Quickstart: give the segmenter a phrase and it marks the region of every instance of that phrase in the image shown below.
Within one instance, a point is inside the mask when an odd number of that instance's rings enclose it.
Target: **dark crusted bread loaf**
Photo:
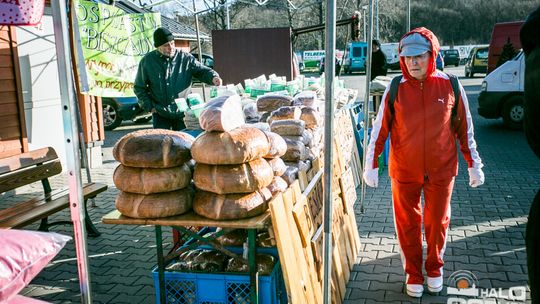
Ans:
[[[132,132],[120,138],[113,148],[113,152],[114,158],[125,166],[145,168],[167,168],[180,166],[191,159],[190,149],[194,141],[194,137],[186,133],[161,129],[146,129]]]
[[[120,191],[120,192],[116,199],[116,208],[124,215],[135,218],[157,218],[178,215],[191,211],[194,194],[194,190],[190,187],[184,188],[184,189],[168,192],[145,195]]]
[[[169,168],[142,168],[128,167],[121,164],[115,169],[113,176],[113,180],[116,187],[121,191],[134,193],[145,194],[168,192],[185,188],[189,185],[192,175],[191,170],[188,165],[188,162],[180,166]]]
[[[272,182],[274,175],[272,168],[265,159],[260,158],[246,163],[235,165],[210,165],[199,163],[196,164],[193,177],[194,182],[197,188],[207,191],[219,194],[242,193],[250,193],[268,186]]]
[[[240,164],[263,157],[269,152],[269,143],[267,138],[263,131],[252,127],[245,126],[226,132],[205,132],[198,136],[191,148],[191,153],[196,162],[200,163],[220,165],[235,164]]]
[[[193,204],[193,209],[195,213],[205,217],[217,220],[230,220],[247,218],[259,215],[265,212],[268,207],[267,201],[272,198],[270,193],[267,189],[263,189],[267,191],[270,196],[266,199],[260,190],[259,191],[247,194],[232,194],[222,195],[204,191],[197,191],[195,197]]]

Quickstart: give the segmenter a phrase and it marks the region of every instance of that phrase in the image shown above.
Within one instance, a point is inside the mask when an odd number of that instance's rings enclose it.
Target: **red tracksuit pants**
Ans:
[[[407,277],[406,284],[423,284],[424,280],[422,273],[423,250],[422,245],[422,214],[427,245],[427,257],[425,263],[426,272],[428,277],[437,277],[443,275],[443,256],[446,245],[447,230],[449,226],[451,209],[450,204],[451,196],[454,184],[454,178],[440,181],[431,181],[427,179],[423,182],[400,182],[392,177],[392,190],[394,217],[403,266]],[[424,193],[424,209],[422,213],[421,196],[422,189]]]

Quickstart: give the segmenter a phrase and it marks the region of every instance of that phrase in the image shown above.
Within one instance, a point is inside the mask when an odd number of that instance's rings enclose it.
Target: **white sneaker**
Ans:
[[[407,295],[411,297],[418,298],[422,297],[422,296],[424,289],[423,285],[419,284],[406,284],[406,291]]]
[[[441,276],[437,277],[428,277],[427,279],[428,291],[433,293],[437,293],[441,291],[443,288],[443,277]]]

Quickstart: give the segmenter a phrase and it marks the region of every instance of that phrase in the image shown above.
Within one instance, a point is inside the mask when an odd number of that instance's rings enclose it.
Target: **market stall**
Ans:
[[[107,224],[155,225],[157,250],[156,287],[159,302],[192,300],[199,302],[220,300],[229,303],[233,297],[254,303],[322,303],[324,272],[324,192],[331,193],[333,202],[331,291],[334,302],[339,303],[345,296],[346,285],[360,248],[353,205],[356,199],[356,186],[353,173],[359,171],[360,162],[349,107],[357,96],[355,91],[337,86],[335,97],[336,110],[334,116],[336,127],[330,139],[332,150],[332,191],[325,191],[323,161],[328,152],[324,149],[322,112],[327,106],[321,85],[324,80],[315,78],[286,81],[283,76],[263,76],[248,80],[242,85],[230,85],[216,90],[211,94],[216,96],[209,103],[187,102],[185,121],[192,129],[181,132],[161,130],[142,130],[127,134],[116,143],[113,154],[120,163],[112,178],[120,192],[116,200],[116,210],[105,216],[102,221]],[[209,245],[225,257],[211,269],[200,266],[187,266],[190,256],[197,255]],[[161,226],[170,226],[188,237],[188,241],[164,254]],[[276,261],[275,271],[270,272],[271,288],[262,287],[265,278],[258,263],[265,260],[258,255],[268,250]],[[246,230],[245,236],[236,246],[230,247],[219,244],[219,239],[232,228]],[[243,293],[227,287],[232,274],[249,279]],[[179,284],[183,286],[190,275],[195,277],[193,291],[178,293]],[[245,272],[231,274],[228,270],[230,263],[245,263]],[[202,276],[208,276],[222,283],[209,291]],[[269,243],[261,247],[257,232],[266,234]],[[201,233],[217,227],[222,228],[208,235]],[[207,257],[202,264],[209,264],[214,257]],[[187,133],[198,134],[195,139]],[[196,119],[196,124],[187,122]]]

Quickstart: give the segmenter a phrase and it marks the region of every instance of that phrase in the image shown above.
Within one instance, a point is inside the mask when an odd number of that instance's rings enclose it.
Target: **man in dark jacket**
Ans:
[[[162,27],[155,30],[154,35],[154,43],[156,50],[151,51],[143,57],[139,64],[134,86],[134,91],[139,101],[140,106],[146,111],[151,112],[153,117],[153,128],[180,130],[186,127],[183,121],[184,113],[178,106],[174,99],[187,97],[191,90],[192,77],[195,77],[205,83],[218,86],[222,84],[222,80],[216,72],[197,61],[191,54],[180,51],[175,48],[173,34],[167,29]]]
[[[386,57],[382,50],[380,48],[380,44],[378,40],[373,40],[372,43],[372,53],[371,76],[371,80],[372,80],[378,76],[386,76],[387,74],[387,64]]]
[[[540,27],[540,6],[534,12],[529,15],[521,29],[520,34],[521,43],[525,54],[525,77],[524,90],[525,100],[524,105],[525,109],[524,128],[529,145],[537,156],[540,157],[540,114],[540,37],[537,32]],[[531,301],[533,304],[540,303],[540,262],[539,264],[540,252],[540,192],[539,190],[532,203],[527,224],[525,240],[526,244],[528,272],[531,295]]]

